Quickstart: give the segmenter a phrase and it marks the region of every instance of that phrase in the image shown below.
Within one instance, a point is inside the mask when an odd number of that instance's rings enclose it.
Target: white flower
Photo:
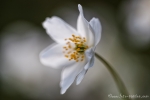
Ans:
[[[77,76],[76,83],[77,85],[81,82],[88,69],[93,66],[94,62],[94,52],[97,44],[99,43],[101,35],[101,26],[98,18],[92,18],[89,23],[84,17],[82,7],[81,5],[78,5],[79,12],[80,12],[77,22],[77,30],[76,30],[72,27],[66,23],[61,19],[57,17],[48,18],[43,22],[43,26],[48,34],[56,43],[48,47],[40,53],[40,60],[42,64],[55,68],[63,68],[63,70],[61,76],[61,80],[60,84],[61,90],[61,94],[64,94],[66,91],[74,81]]]

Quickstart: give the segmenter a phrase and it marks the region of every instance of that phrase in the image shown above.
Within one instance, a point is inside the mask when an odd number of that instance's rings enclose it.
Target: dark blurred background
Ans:
[[[150,0],[1,0],[0,7],[0,76],[0,100],[109,100],[113,99],[107,96],[110,94],[115,95],[119,95],[117,88],[110,74],[103,64],[96,59],[94,66],[89,70],[81,84],[77,86],[73,84],[64,95],[60,95],[60,89],[59,84],[60,80],[61,70],[52,69],[52,68],[43,66],[39,60],[39,53],[54,41],[48,36],[42,26],[42,22],[47,18],[45,17],[58,16],[76,28],[76,21],[79,13],[77,5],[80,4],[83,6],[85,17],[88,21],[93,17],[96,17],[100,19],[102,26],[102,37],[100,42],[97,47],[96,52],[103,56],[115,69],[119,74],[123,80],[130,94],[135,95],[146,95],[150,96]],[[149,100],[150,98],[133,98],[135,99],[142,100],[144,99]]]

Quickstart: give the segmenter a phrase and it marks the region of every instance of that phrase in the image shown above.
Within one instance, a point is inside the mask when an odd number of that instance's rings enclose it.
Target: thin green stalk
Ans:
[[[121,95],[128,96],[129,96],[129,94],[123,82],[117,73],[113,68],[106,60],[96,53],[95,54],[95,55],[106,67],[111,74],[116,84],[118,89],[121,94]],[[132,100],[129,98],[122,97],[122,99],[127,100]]]

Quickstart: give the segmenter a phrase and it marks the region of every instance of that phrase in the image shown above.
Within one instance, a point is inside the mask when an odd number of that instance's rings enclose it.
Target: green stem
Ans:
[[[125,96],[129,96],[129,94],[123,82],[117,73],[113,68],[106,60],[96,53],[95,52],[95,56],[104,64],[111,74],[116,84],[118,89],[122,96],[124,95]],[[122,99],[127,100],[132,100],[129,98],[122,97]]]

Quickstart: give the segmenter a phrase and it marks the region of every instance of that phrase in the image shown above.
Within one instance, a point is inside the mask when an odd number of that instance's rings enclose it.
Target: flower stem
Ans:
[[[106,60],[96,53],[95,54],[95,55],[106,67],[111,74],[115,82],[120,93],[122,97],[120,97],[124,100],[130,100],[132,99],[128,98],[129,96],[129,94],[123,82],[120,77],[117,73],[113,68]],[[128,97],[124,97],[127,96],[128,96]]]

